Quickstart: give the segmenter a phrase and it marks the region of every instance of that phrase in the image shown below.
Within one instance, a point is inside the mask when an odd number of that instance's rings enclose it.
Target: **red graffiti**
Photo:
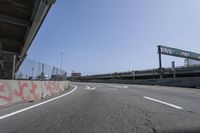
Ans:
[[[27,101],[34,100],[39,98],[39,96],[40,95],[36,94],[37,87],[37,83],[36,85],[32,80],[31,85],[32,86],[28,86],[28,83],[27,82],[23,82],[23,83],[20,81],[18,81],[18,83],[19,89],[17,89],[15,90],[15,94],[16,96],[21,98],[23,102],[24,101]],[[27,91],[27,95],[25,97],[25,92],[24,94],[25,89]]]
[[[60,83],[57,81],[47,81],[42,83],[43,82],[33,81],[11,81],[7,80],[9,81],[0,81],[0,108],[3,108],[8,106],[14,103],[18,102],[22,102],[33,101],[37,99],[39,99],[44,96],[43,95],[43,93],[41,97],[42,89],[42,84],[44,83],[45,87],[44,89],[51,95],[60,93],[62,90],[60,87]]]
[[[3,102],[0,104],[0,108],[2,108],[8,106],[11,102],[12,99],[10,89],[5,83],[1,82],[0,83],[0,100]]]
[[[30,92],[34,97],[34,99],[39,99],[39,94],[36,93],[38,87],[37,84],[32,81],[31,83],[32,89],[31,87]]]
[[[45,86],[46,90],[48,90],[51,94],[55,94],[60,92],[59,82],[53,81],[47,81],[49,82],[45,82]]]
[[[20,88],[15,90],[15,95],[19,97],[24,101],[29,101],[27,100],[31,97],[29,95],[25,96],[24,94],[24,90],[28,89],[28,83],[24,82],[23,84],[21,81],[18,81],[18,87]]]

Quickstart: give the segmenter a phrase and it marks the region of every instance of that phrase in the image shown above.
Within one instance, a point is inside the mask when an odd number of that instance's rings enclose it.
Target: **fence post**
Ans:
[[[44,80],[44,64],[42,64],[42,72],[41,77],[42,75],[42,80]]]

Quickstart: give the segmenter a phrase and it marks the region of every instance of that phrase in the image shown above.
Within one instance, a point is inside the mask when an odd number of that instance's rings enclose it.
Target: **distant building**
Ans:
[[[190,67],[188,66],[193,66],[200,65],[200,61],[193,60],[189,59],[185,59],[185,66]]]
[[[75,72],[73,71],[71,74],[72,79],[73,78],[77,78],[81,77],[81,73]]]

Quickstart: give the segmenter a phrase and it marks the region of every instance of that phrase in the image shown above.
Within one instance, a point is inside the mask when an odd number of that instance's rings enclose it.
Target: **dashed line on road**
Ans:
[[[179,110],[184,109],[182,107],[169,103],[162,101],[152,98],[145,96],[144,97],[144,98],[152,101],[166,105],[177,109],[181,109]]]
[[[12,116],[23,112],[34,108],[42,105],[53,101],[61,98],[65,96],[74,92],[77,88],[77,86],[75,86],[75,88],[69,92],[59,96],[45,101],[34,105],[26,108],[22,109],[19,110],[5,115],[1,116],[0,115],[0,120],[7,118]]]
[[[128,88],[128,86],[123,86],[124,88]]]
[[[109,86],[117,88],[128,88],[128,86],[123,85],[125,86],[115,85],[109,85]]]

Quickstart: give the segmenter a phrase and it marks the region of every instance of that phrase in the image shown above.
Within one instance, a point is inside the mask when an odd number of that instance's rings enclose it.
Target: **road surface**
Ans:
[[[196,133],[200,133],[200,90],[196,89],[169,87],[152,86],[132,85],[113,84],[93,83],[71,83],[74,85],[68,93],[64,95],[52,97],[35,102],[16,105],[5,109],[0,109],[0,133],[184,133],[182,132]]]

